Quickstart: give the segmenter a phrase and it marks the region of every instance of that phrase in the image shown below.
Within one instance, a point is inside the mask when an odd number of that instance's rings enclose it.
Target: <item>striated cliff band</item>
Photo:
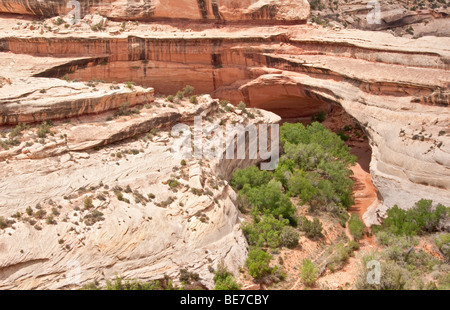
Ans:
[[[366,225],[378,224],[385,211],[395,205],[407,209],[423,197],[450,206],[450,38],[433,36],[417,38],[397,37],[389,33],[305,24],[309,14],[308,1],[170,1],[155,1],[81,1],[82,19],[73,25],[70,17],[55,17],[67,14],[67,1],[0,1],[0,12],[26,14],[31,16],[0,15],[0,126],[10,129],[24,122],[20,141],[3,137],[0,153],[0,217],[9,218],[8,227],[0,233],[0,288],[75,288],[66,278],[66,273],[77,263],[83,270],[81,283],[109,279],[115,275],[146,280],[177,276],[182,268],[198,272],[207,288],[213,287],[212,275],[207,266],[216,266],[222,258],[235,274],[244,263],[249,248],[240,227],[241,215],[237,208],[237,195],[228,184],[233,171],[250,163],[245,161],[215,162],[194,160],[182,163],[170,154],[170,127],[178,123],[192,124],[193,116],[202,115],[210,123],[276,123],[283,119],[302,119],[341,108],[356,121],[368,138],[371,150],[370,172],[378,198],[363,216]],[[173,94],[191,84],[199,96],[199,105],[192,105],[185,98],[180,105],[172,104],[160,96]],[[225,99],[236,105],[242,100],[256,115],[255,120],[230,108],[225,113],[218,108],[218,99]],[[192,23],[182,19],[238,21],[230,24]],[[268,26],[264,21],[289,21]],[[43,121],[53,121],[53,128],[46,127]],[[28,205],[34,216],[25,216]],[[46,223],[49,213],[54,222]],[[37,16],[53,18],[36,20]]]
[[[90,14],[98,13],[106,17],[125,20],[156,19],[182,19],[228,21],[306,21],[309,15],[309,3],[305,0],[256,0],[178,0],[174,1],[166,0],[104,0],[97,0],[93,1],[83,0],[76,1],[56,0],[44,1],[32,0],[8,1],[0,1],[0,12],[9,13],[28,14],[38,16],[50,17],[70,14],[79,4],[81,17]]]

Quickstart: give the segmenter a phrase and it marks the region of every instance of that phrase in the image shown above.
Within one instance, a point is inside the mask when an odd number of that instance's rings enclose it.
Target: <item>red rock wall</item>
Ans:
[[[82,17],[88,14],[99,13],[110,18],[134,20],[145,19],[180,19],[203,20],[248,21],[252,20],[267,21],[292,21],[303,22],[307,20],[310,10],[308,0],[282,0],[269,2],[265,1],[251,0],[137,0],[78,0]],[[75,0],[49,0],[45,1],[33,0],[0,0],[0,12],[35,15],[48,17],[68,14],[74,7],[69,4]]]

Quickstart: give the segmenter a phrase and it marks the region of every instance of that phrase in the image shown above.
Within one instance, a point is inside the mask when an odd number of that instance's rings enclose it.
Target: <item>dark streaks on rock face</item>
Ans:
[[[418,97],[412,100],[412,102],[424,104],[429,105],[447,107],[449,106],[450,98],[450,91],[439,88],[429,95],[428,96]]]
[[[33,75],[33,77],[45,77],[49,78],[60,77],[64,76],[64,75],[73,73],[78,70],[87,68],[88,66],[93,65],[95,66],[108,61],[110,59],[107,57],[96,57],[92,58],[84,59],[79,59],[57,66],[51,68],[38,73]]]
[[[217,54],[213,53],[215,54],[211,54],[211,61],[212,65],[216,68],[220,68],[222,65],[222,63],[221,54]]]
[[[131,126],[122,131],[118,132],[117,134],[113,135],[107,140],[102,143],[106,144],[110,144],[116,142],[141,134],[148,132],[154,128],[161,128],[170,127],[171,125],[181,121],[182,117],[181,113],[173,112],[170,112],[160,115],[156,118],[153,118],[145,122],[142,122]]]
[[[8,41],[4,39],[0,39],[0,52],[5,52],[9,51],[9,43]]]
[[[269,19],[270,20],[275,19],[275,18],[277,14],[278,10],[277,6],[268,4],[264,6],[258,11],[250,13],[253,20],[265,19]]]
[[[223,18],[221,18],[218,5],[217,0],[212,0],[212,11],[214,15],[214,16],[217,20],[221,20]]]
[[[200,14],[201,12],[202,19],[207,19],[208,15],[207,9],[207,5],[205,0],[197,0],[199,9],[200,9]]]
[[[117,20],[184,19],[207,21],[228,20],[234,22],[266,22],[271,23],[278,22],[287,24],[292,23],[297,24],[306,22],[309,14],[309,5],[305,2],[299,2],[295,12],[300,13],[296,16],[291,15],[286,19],[286,11],[292,13],[292,8],[285,9],[283,5],[291,0],[282,0],[271,2],[249,13],[247,9],[243,3],[230,1],[208,0],[192,0],[180,2],[187,6],[184,10],[178,11],[173,14],[170,6],[181,5],[175,1],[133,0],[30,0],[0,0],[0,12],[19,14],[25,14],[43,17],[53,17],[63,15],[67,15],[76,7],[75,3],[80,6],[82,19],[85,15],[98,13],[106,17]]]
[[[128,39],[128,60],[130,61],[141,60],[145,60],[147,59],[146,54],[146,40],[142,38],[130,36]]]

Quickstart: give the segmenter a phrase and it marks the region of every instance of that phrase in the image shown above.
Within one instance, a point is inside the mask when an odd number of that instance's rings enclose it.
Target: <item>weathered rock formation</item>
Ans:
[[[430,35],[433,36],[450,36],[449,22],[448,18],[450,14],[450,5],[445,1],[384,1],[362,0],[338,0],[331,2],[324,0],[310,0],[311,8],[311,15],[310,20],[316,23],[333,27],[352,28],[376,31],[389,31],[397,36],[418,37]]]
[[[218,122],[244,123],[278,122],[280,118],[266,111],[252,120],[232,112],[218,114],[218,103],[209,96],[201,96],[197,106],[184,102],[173,107],[164,107],[168,102],[159,99],[136,115],[124,117],[105,123],[84,118],[80,124],[59,124],[52,128],[55,138],[64,136],[62,143],[52,142],[53,137],[48,137],[45,142],[36,143],[29,147],[18,146],[21,152],[0,163],[2,174],[0,216],[16,222],[0,230],[0,286],[4,289],[64,289],[75,288],[94,280],[103,281],[119,276],[144,280],[161,279],[166,275],[176,280],[182,268],[199,274],[203,284],[213,288],[212,274],[207,266],[214,267],[222,261],[235,273],[244,264],[247,253],[247,242],[240,228],[240,214],[236,206],[236,194],[217,172],[218,160],[203,160],[201,166],[195,158],[180,166],[180,158],[170,150],[175,140],[170,135],[171,126],[181,123],[192,124],[192,117],[204,115],[204,126],[208,125],[207,116]],[[48,151],[44,156],[30,156],[43,143]],[[234,170],[244,162],[229,160],[227,168]],[[32,132],[26,132],[21,139],[31,141]],[[132,137],[140,137],[117,145],[113,143]],[[27,214],[26,206],[31,206],[34,212]],[[141,135],[151,130],[156,136]],[[92,205],[85,204],[88,197],[92,197]]]
[[[233,21],[257,20],[262,21],[306,21],[309,15],[309,3],[305,0],[182,0],[171,1],[167,0],[98,0],[94,1],[82,0],[75,1],[57,0],[44,1],[32,0],[21,0],[9,1],[0,1],[0,12],[10,13],[27,14],[38,16],[50,17],[70,14],[75,15],[74,11],[79,5],[81,18],[88,14],[98,13],[109,18],[132,20],[179,19]]]
[[[109,144],[144,133],[152,128],[189,120],[197,113],[207,113],[212,109],[198,110],[204,104],[214,106],[209,99],[198,107],[185,110],[169,106],[155,112],[143,110],[139,117],[107,121],[106,115],[123,101],[138,105],[153,100],[153,93],[174,94],[188,84],[193,85],[198,93],[210,93],[213,97],[272,111],[283,117],[306,117],[340,106],[358,122],[368,137],[372,148],[371,175],[378,192],[380,203],[374,204],[365,217],[367,223],[377,223],[377,215],[396,204],[406,208],[424,197],[450,206],[450,112],[448,107],[450,99],[450,42],[449,38],[425,37],[416,40],[395,37],[389,34],[351,30],[331,30],[308,25],[261,26],[233,25],[215,29],[210,25],[136,24],[117,30],[122,23],[110,21],[105,31],[94,32],[88,23],[72,26],[24,23],[11,18],[0,21],[0,74],[0,111],[3,124],[15,124],[21,121],[83,117],[79,124],[61,127],[49,141],[28,145],[26,140],[0,153],[2,170],[0,216],[7,216],[41,202],[49,213],[53,204],[63,206],[57,226],[49,225],[38,231],[27,221],[20,221],[0,235],[4,271],[0,276],[0,285],[6,288],[17,287],[70,287],[62,283],[71,259],[79,260],[84,271],[82,281],[110,278],[115,271],[128,278],[150,279],[165,275],[176,275],[179,268],[186,267],[199,272],[211,287],[211,274],[207,272],[208,256],[216,264],[223,256],[235,271],[246,251],[245,239],[239,229],[238,213],[233,203],[233,193],[219,175],[228,178],[235,167],[249,163],[244,161],[208,162],[204,168],[193,162],[180,172],[175,167],[181,161],[169,159],[170,138],[163,136],[154,141],[131,162],[117,155],[123,151],[120,146]],[[94,204],[104,215],[105,221],[91,227],[74,225],[90,213],[86,210],[74,213],[74,206],[82,205],[86,194],[82,189],[93,188],[89,194],[96,197],[106,191],[105,183],[111,188],[130,184],[141,193],[163,193],[155,202],[132,208],[109,191],[106,205],[98,198]],[[171,192],[166,182],[172,172],[189,184],[213,192],[199,197],[189,191]],[[3,10],[40,15],[37,9],[24,1],[2,2]],[[226,11],[231,7],[224,5],[220,12],[225,20],[246,19],[244,12],[250,3],[245,2],[234,11]],[[168,16],[174,18],[203,19],[203,14],[190,9]],[[156,11],[161,2],[145,2],[154,8],[152,17],[169,17]],[[276,116],[264,114],[254,122],[277,122]],[[45,247],[36,242],[19,242],[29,235],[35,240],[47,239]],[[141,11],[150,9],[141,3],[133,15],[147,19]],[[61,14],[57,1],[48,1],[54,8],[52,15]],[[101,12],[106,2],[99,1],[90,5]],[[77,153],[106,145],[108,149],[88,153]],[[233,115],[229,120],[249,122],[244,116]],[[139,150],[143,141],[130,142],[129,147]],[[129,18],[118,10],[108,9],[120,18]],[[213,6],[208,12],[205,19],[214,19]],[[65,255],[61,247],[67,243],[70,255]],[[128,192],[126,199],[143,199]],[[24,133],[24,140],[34,136],[33,132]],[[99,261],[105,262],[102,276]],[[252,6],[273,1],[258,1]],[[259,20],[259,14],[248,19]],[[201,174],[212,177],[206,181]],[[283,19],[279,14],[272,19]]]
[[[175,38],[164,32],[145,36],[132,34],[113,37],[101,33],[89,39],[70,35],[33,37],[7,36],[0,39],[2,51],[59,57],[83,57],[83,62],[70,60],[65,64],[35,75],[48,77],[68,75],[71,79],[117,81],[132,81],[144,86],[153,87],[160,93],[174,93],[188,83],[202,93],[211,93],[216,97],[231,100],[234,104],[244,100],[249,106],[264,108],[278,113],[282,116],[307,116],[329,108],[333,104],[340,105],[362,125],[370,139],[373,150],[372,175],[382,200],[387,207],[397,204],[406,207],[422,197],[428,197],[449,204],[446,192],[450,186],[448,154],[448,116],[449,54],[446,48],[450,44],[448,39],[428,37],[415,40],[395,38],[388,34],[374,33],[369,39],[363,31],[329,31],[306,26],[259,28],[258,32],[232,28],[228,33],[215,31],[181,33]],[[99,56],[108,60],[102,64],[98,63]]]

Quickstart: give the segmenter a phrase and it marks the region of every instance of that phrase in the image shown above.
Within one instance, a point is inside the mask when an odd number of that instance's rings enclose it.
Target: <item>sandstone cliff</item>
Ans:
[[[185,101],[170,108],[165,100],[159,100],[132,116],[125,116],[106,123],[83,118],[81,123],[57,124],[52,128],[53,135],[28,147],[18,146],[19,151],[0,163],[2,170],[0,216],[9,220],[8,227],[0,229],[0,286],[4,289],[70,289],[95,280],[101,282],[119,276],[144,280],[161,279],[166,275],[176,280],[182,268],[199,274],[202,283],[209,288],[213,287],[212,274],[208,269],[215,268],[222,260],[235,275],[246,260],[248,244],[240,228],[240,214],[236,206],[236,194],[218,172],[216,160],[203,160],[200,165],[196,159],[187,160],[186,165],[180,165],[180,159],[169,149],[175,139],[169,135],[171,126],[178,123],[192,124],[192,118],[199,115],[223,122],[244,123],[277,122],[280,118],[266,111],[252,120],[235,112],[218,113],[218,103],[209,96],[202,96],[196,106]],[[230,160],[227,166],[230,172],[246,163]],[[33,131],[22,134],[23,143],[32,141]],[[54,143],[59,136],[63,137],[61,143]],[[26,206],[30,206],[32,212],[26,212]],[[87,204],[86,199],[92,199],[92,204]],[[41,145],[47,146],[44,154]],[[209,122],[205,118],[205,127]],[[117,145],[117,141],[126,141]]]
[[[271,26],[235,25],[215,29],[205,24],[140,24],[109,21],[103,31],[94,31],[89,18],[74,26],[56,25],[54,19],[35,23],[11,18],[0,20],[0,113],[3,125],[75,117],[74,124],[58,123],[52,136],[39,140],[34,129],[26,129],[19,144],[1,150],[0,215],[15,222],[1,232],[0,285],[5,288],[69,288],[74,286],[64,280],[75,262],[82,267],[82,283],[96,279],[107,279],[118,273],[128,278],[152,279],[167,275],[176,277],[181,267],[199,272],[210,288],[212,276],[207,269],[224,258],[234,272],[243,263],[247,246],[239,226],[239,214],[234,204],[234,194],[225,181],[237,166],[250,163],[245,161],[207,162],[201,166],[194,160],[181,170],[180,160],[171,159],[168,149],[172,140],[166,133],[138,139],[141,134],[179,122],[189,122],[194,115],[203,113],[205,117],[217,109],[217,102],[206,96],[198,106],[185,104],[177,106],[161,99],[154,100],[154,93],[174,94],[188,84],[193,85],[198,93],[211,93],[214,98],[231,100],[234,105],[244,100],[248,106],[272,111],[283,117],[307,117],[340,106],[357,121],[368,137],[373,152],[370,171],[380,199],[365,216],[367,224],[376,223],[384,210],[396,204],[405,208],[424,197],[450,206],[450,117],[449,113],[450,58],[448,38],[425,37],[415,40],[355,30],[326,29],[312,25]],[[57,225],[24,214],[28,205],[38,212],[37,204],[49,214],[54,214]],[[37,14],[28,1],[4,2],[3,7],[16,12]],[[112,111],[125,102],[142,110],[138,114],[116,119]],[[245,116],[230,112],[223,116],[229,122],[251,122]],[[270,113],[262,114],[254,122],[276,122],[280,119]],[[175,193],[167,183],[172,174],[181,179]],[[83,209],[85,198],[94,197],[93,207]],[[204,195],[198,196],[186,186],[204,189]],[[144,194],[159,194],[154,198],[142,200]],[[118,194],[131,185],[131,192]],[[1,142],[11,143],[6,136]],[[125,140],[136,137],[137,141]]]
[[[55,0],[46,1],[30,0],[11,1],[3,0],[0,3],[0,12],[26,14],[49,17],[69,14],[79,4],[82,18],[88,14],[99,13],[104,16],[119,19],[130,20],[181,19],[204,20],[233,21],[254,20],[263,21],[306,21],[309,15],[309,3],[305,0],[178,0],[174,1],[164,0],[141,0],[137,1],[121,0],[99,0],[93,1],[81,0],[77,1]]]
[[[372,177],[385,208],[396,204],[405,207],[422,198],[430,198],[449,205],[447,192],[450,186],[448,127],[449,123],[448,105],[449,65],[450,55],[447,48],[450,44],[447,38],[426,37],[415,40],[394,37],[384,33],[373,33],[368,39],[365,32],[352,30],[333,31],[309,26],[261,27],[257,29],[224,28],[220,31],[206,30],[184,32],[179,30],[170,31],[151,30],[151,35],[140,35],[153,26],[139,25],[133,30],[116,35],[97,33],[89,38],[77,36],[75,32],[37,36],[31,38],[21,35],[26,29],[16,31],[16,36],[6,35],[0,38],[1,50],[38,56],[70,57],[83,59],[75,61],[70,59],[51,70],[42,70],[33,76],[48,77],[67,75],[71,79],[115,81],[133,81],[140,85],[155,88],[156,92],[173,94],[187,84],[193,85],[199,93],[211,93],[216,97],[230,100],[236,104],[242,100],[250,106],[271,110],[282,116],[299,117],[311,115],[339,104],[359,122],[368,136],[373,150]],[[106,59],[101,65],[98,59]]]

